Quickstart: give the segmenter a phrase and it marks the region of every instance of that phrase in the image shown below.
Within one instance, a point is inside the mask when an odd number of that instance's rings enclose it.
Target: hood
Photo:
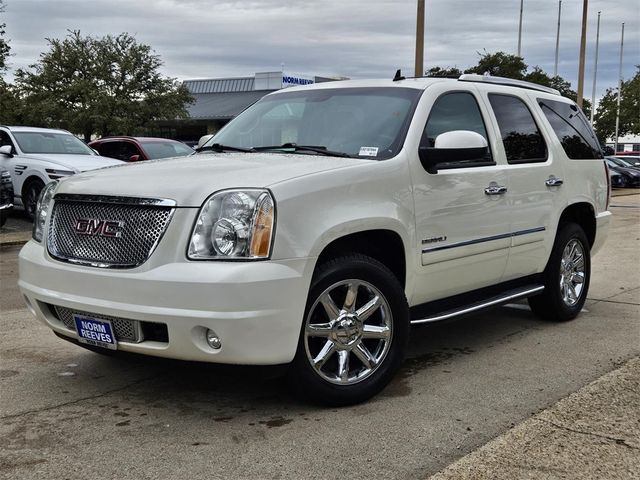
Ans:
[[[213,192],[228,188],[255,187],[268,187],[285,180],[329,170],[339,169],[371,162],[371,160],[297,154],[261,153],[214,153],[212,154],[197,154],[192,156],[131,163],[111,168],[88,172],[70,177],[61,182],[56,193],[83,194],[158,198],[175,200],[179,206],[199,207]]]
[[[113,165],[120,165],[125,163],[119,160],[95,155],[71,154],[29,154],[24,157],[56,164],[70,170],[82,172]]]

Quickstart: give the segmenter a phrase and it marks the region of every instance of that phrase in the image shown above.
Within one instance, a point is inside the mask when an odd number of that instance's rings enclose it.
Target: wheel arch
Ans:
[[[405,244],[400,234],[394,230],[382,228],[364,230],[344,235],[334,239],[323,248],[318,257],[316,267],[331,259],[350,253],[359,253],[375,259],[383,264],[392,271],[403,288],[406,284],[407,270]]]
[[[559,219],[558,226],[558,230],[564,223],[568,223],[570,222],[578,224],[583,230],[589,242],[591,248],[594,244],[596,236],[596,221],[595,210],[592,204],[585,202],[578,202],[569,205],[564,209]]]

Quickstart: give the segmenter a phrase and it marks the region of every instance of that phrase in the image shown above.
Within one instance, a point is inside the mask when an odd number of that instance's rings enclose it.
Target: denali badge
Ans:
[[[120,238],[123,235],[121,230],[124,226],[126,222],[120,221],[105,220],[93,219],[77,219],[75,223],[75,232],[78,234],[94,236],[99,236]]]

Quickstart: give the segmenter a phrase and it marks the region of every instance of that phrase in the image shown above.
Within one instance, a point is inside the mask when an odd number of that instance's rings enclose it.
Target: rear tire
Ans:
[[[409,311],[403,289],[396,277],[388,268],[373,258],[358,254],[351,254],[331,260],[319,266],[314,275],[307,301],[297,352],[288,374],[289,383],[296,393],[315,403],[336,406],[356,404],[372,397],[387,385],[401,365],[406,352],[409,330]]]
[[[559,229],[554,244],[552,252],[544,273],[544,289],[543,293],[529,298],[528,301],[533,313],[542,319],[557,322],[572,320],[579,314],[586,300],[590,279],[591,270],[590,245],[582,228],[574,223],[564,223]]]

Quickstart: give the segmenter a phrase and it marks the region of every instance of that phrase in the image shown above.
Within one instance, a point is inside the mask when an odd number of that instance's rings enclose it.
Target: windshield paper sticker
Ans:
[[[361,147],[359,151],[359,155],[362,156],[374,156],[374,157],[378,155],[378,147]]]

